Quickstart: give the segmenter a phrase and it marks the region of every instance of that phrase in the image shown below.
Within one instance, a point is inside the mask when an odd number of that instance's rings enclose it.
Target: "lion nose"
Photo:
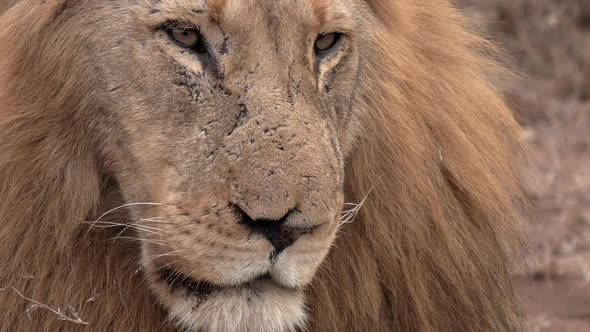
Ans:
[[[238,206],[233,206],[240,218],[239,223],[245,226],[253,232],[264,236],[274,247],[276,251],[275,254],[279,253],[297,241],[297,239],[303,235],[311,232],[312,228],[304,228],[290,227],[285,223],[293,214],[298,212],[297,209],[291,209],[288,213],[278,220],[260,219],[255,220],[252,218]]]

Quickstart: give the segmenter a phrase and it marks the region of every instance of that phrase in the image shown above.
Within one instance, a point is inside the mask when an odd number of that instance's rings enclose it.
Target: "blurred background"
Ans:
[[[521,79],[502,83],[517,117],[524,128],[530,151],[531,164],[529,171],[531,186],[528,193],[534,208],[534,216],[530,219],[529,232],[532,250],[530,265],[517,275],[519,289],[524,298],[529,331],[590,331],[590,0],[457,0],[463,9],[479,21],[487,34],[509,54],[510,63]]]

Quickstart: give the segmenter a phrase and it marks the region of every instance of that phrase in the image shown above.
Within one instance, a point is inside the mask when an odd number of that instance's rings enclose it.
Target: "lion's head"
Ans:
[[[40,299],[80,304],[92,324],[139,330],[154,329],[153,322],[164,322],[157,305],[176,324],[195,331],[282,331],[305,327],[307,315],[317,330],[464,329],[470,320],[482,319],[481,327],[511,327],[517,320],[508,274],[507,250],[518,240],[519,181],[514,157],[517,127],[498,95],[484,80],[486,71],[496,66],[478,53],[491,47],[461,26],[466,22],[444,1],[302,0],[115,1],[25,0],[0,4],[0,156],[0,219],[5,227],[0,231],[1,255],[11,255],[0,280]],[[127,286],[122,305],[109,298],[93,307],[82,299],[83,288],[110,294]],[[3,292],[6,326],[23,327],[12,307],[22,309],[23,299]],[[62,282],[81,283],[80,291],[47,291],[47,286]],[[35,327],[57,327],[39,315]],[[35,248],[35,239],[47,238],[48,249]],[[35,281],[18,279],[23,275],[44,275]],[[5,239],[24,238],[22,248]],[[325,260],[342,227],[330,258]],[[53,264],[60,273],[47,273]],[[359,214],[354,224],[343,224]]]
[[[357,14],[368,8],[350,1],[335,2],[324,8],[316,2],[220,1],[164,2],[156,4],[145,2],[123,6],[101,5],[85,13],[105,26],[84,37],[86,56],[94,61],[88,76],[93,77],[92,91],[103,91],[96,103],[97,110],[86,122],[105,169],[117,183],[126,203],[145,202],[157,203],[135,205],[131,215],[143,243],[141,259],[149,285],[173,316],[186,325],[207,328],[222,326],[222,330],[233,330],[239,325],[255,330],[277,330],[300,325],[304,318],[302,288],[308,284],[327,253],[335,236],[343,203],[344,156],[350,151],[356,124],[361,111],[354,108],[363,34]],[[87,18],[74,16],[71,21],[73,30]],[[269,318],[260,320],[261,311]]]

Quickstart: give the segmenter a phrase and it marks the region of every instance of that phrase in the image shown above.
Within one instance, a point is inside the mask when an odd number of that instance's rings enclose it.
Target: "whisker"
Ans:
[[[163,257],[172,256],[182,252],[187,251],[184,249],[181,249],[177,250],[169,252],[163,254],[153,255],[148,258],[147,262],[150,262],[156,259]]]
[[[162,230],[158,228],[142,225],[138,225],[135,223],[125,223],[109,222],[101,221],[96,223],[95,223],[94,227],[97,228],[114,228],[118,227],[133,228],[141,230],[148,232],[152,231],[152,233],[161,232]],[[92,224],[89,222],[81,222],[87,224]]]
[[[182,257],[180,257],[176,259],[156,269],[154,272],[156,272],[156,273],[169,266],[176,263],[182,259]],[[144,273],[144,278],[143,276],[141,283],[140,281],[140,285],[147,281],[148,275],[149,274]],[[144,266],[142,265],[141,265],[142,267]]]
[[[359,213],[360,209],[364,206],[370,194],[374,189],[381,179],[385,174],[383,174],[377,178],[377,179],[372,185],[359,203],[345,203],[344,206],[354,206],[354,208],[343,212],[343,215],[340,220],[341,224],[353,222]]]
[[[169,267],[169,266],[174,264],[182,259],[180,256],[179,258],[173,261],[162,266],[155,270],[156,271],[162,271],[160,270],[167,268],[165,267]]]
[[[171,262],[160,267],[153,272],[158,272],[177,262],[181,260],[181,257],[179,257],[179,258]],[[183,268],[179,270],[174,270],[178,272],[178,274],[177,275],[171,283],[176,283],[177,280],[180,275],[184,275],[184,273],[185,269]],[[144,278],[144,280],[146,279],[148,278]],[[169,281],[168,279],[167,281]]]
[[[146,239],[134,237],[127,237],[117,236],[119,237],[115,237],[107,239],[107,241],[109,240],[113,240],[113,242],[114,242],[119,239],[126,240],[124,239],[131,240],[135,240],[140,242],[144,242],[158,245],[170,247],[169,245],[164,243],[153,240]]]
[[[152,218],[143,218],[136,222],[135,223],[135,224],[146,223],[162,224],[169,225],[174,225],[181,224],[178,222],[172,222],[161,220],[156,220]]]
[[[85,239],[92,228],[93,228],[96,223],[106,216],[120,209],[129,207],[133,206],[148,205],[154,206],[159,206],[163,205],[162,203],[144,202],[140,202],[136,203],[129,203],[118,206],[104,213],[95,220],[91,225],[87,231],[85,235]]]
[[[185,273],[185,268],[180,269],[182,270],[177,271],[175,271],[179,273],[177,275],[172,282],[172,284],[176,284],[177,281],[180,276],[183,276],[181,280],[180,279],[180,283],[182,283],[190,279],[190,274],[192,274],[192,270],[191,273]]]
[[[125,227],[114,237],[116,238],[120,237],[125,231],[129,229],[133,229],[155,235],[159,235],[162,233],[168,234],[167,233],[162,231],[162,230],[155,228],[152,227],[153,231],[145,226],[141,225],[125,224],[115,223],[103,222],[99,222],[97,226],[96,224],[94,227],[99,228],[106,228],[121,227]],[[103,223],[105,224],[107,225],[103,225]]]
[[[146,221],[157,222],[163,222],[161,221],[165,219],[168,217],[152,217],[150,218],[142,218],[138,221],[136,222],[138,223]]]
[[[127,226],[118,233],[116,237],[115,235],[115,239],[119,238],[127,229],[132,228],[131,226]],[[155,234],[153,235],[158,235],[158,233],[149,231],[146,231],[146,233]],[[114,240],[113,242],[115,242]]]
[[[343,211],[342,214],[341,219],[355,212],[355,210],[346,210],[348,211]]]

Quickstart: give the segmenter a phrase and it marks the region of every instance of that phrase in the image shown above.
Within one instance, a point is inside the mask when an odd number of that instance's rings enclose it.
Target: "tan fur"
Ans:
[[[175,331],[177,325],[203,331],[276,331],[307,327],[311,331],[512,331],[521,329],[518,302],[510,280],[511,261],[521,247],[520,141],[516,122],[488,79],[502,70],[488,57],[495,49],[469,30],[470,23],[445,0],[324,0],[296,1],[230,0],[210,2],[184,1],[78,1],[74,0],[14,1],[0,1],[0,284],[1,331]],[[279,219],[296,205],[298,214],[286,222],[296,229],[315,229],[302,236],[270,265],[265,259],[273,246],[239,225],[227,202],[238,205],[256,219]],[[282,286],[262,281],[253,300],[246,289],[230,288],[200,300],[171,291],[157,279],[157,265],[169,264],[191,276],[226,286],[239,285],[266,271]],[[212,68],[168,42],[157,26],[169,20],[197,23],[219,53]],[[311,69],[307,46],[316,34],[337,30],[350,34],[339,54]],[[354,222],[338,225],[342,202],[365,202]],[[61,320],[53,311],[30,307],[28,298],[62,310],[67,317],[80,317],[87,325]],[[157,202],[118,209],[94,223],[104,213],[123,204]],[[303,311],[303,290],[308,312]],[[201,20],[201,9],[210,20]]]
[[[209,1],[208,2],[208,10],[210,17],[213,21],[218,21],[221,15],[222,15],[223,9],[226,3],[226,0],[211,0]]]

